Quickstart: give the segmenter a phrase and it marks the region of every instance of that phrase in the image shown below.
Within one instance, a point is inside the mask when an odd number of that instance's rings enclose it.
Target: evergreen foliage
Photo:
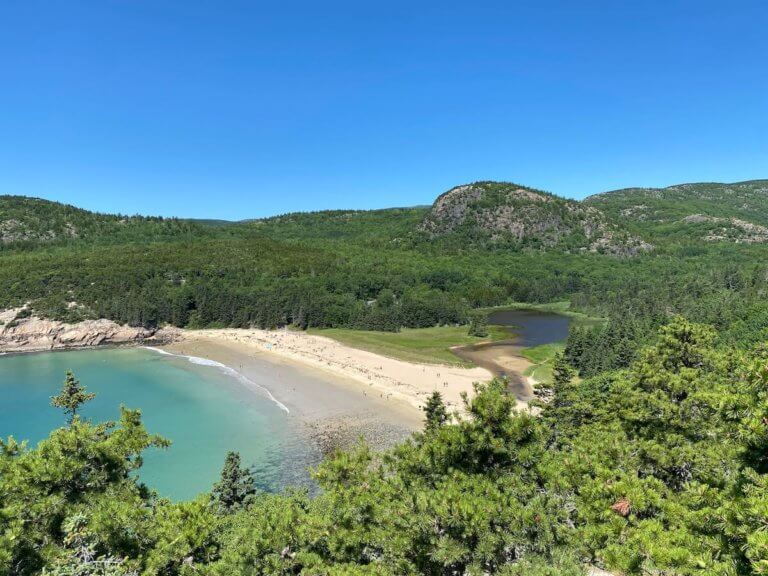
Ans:
[[[426,431],[435,431],[446,423],[449,417],[446,406],[439,391],[433,391],[423,409],[425,413],[425,427]]]
[[[32,448],[11,438],[0,440],[0,576],[97,574],[154,576],[290,574],[576,575],[589,563],[627,575],[736,576],[768,573],[768,361],[767,246],[701,239],[705,223],[678,222],[691,211],[716,218],[760,218],[763,182],[735,186],[698,185],[668,192],[688,205],[669,204],[665,194],[640,194],[658,217],[631,217],[639,196],[634,192],[591,201],[609,218],[625,218],[630,233],[653,241],[655,250],[625,259],[579,250],[586,245],[566,201],[548,203],[568,226],[568,235],[548,227],[546,243],[533,237],[493,239],[462,223],[443,237],[427,238],[417,230],[427,208],[287,215],[263,221],[227,224],[98,215],[43,201],[4,197],[0,203],[0,309],[31,304],[2,330],[9,330],[32,314],[70,320],[101,316],[132,325],[337,327],[397,331],[404,327],[479,324],[472,309],[514,302],[570,301],[571,308],[603,316],[605,323],[574,327],[553,371],[553,384],[538,416],[516,411],[502,381],[478,385],[462,416],[450,422],[438,392],[429,399],[424,432],[380,456],[363,447],[329,456],[314,473],[321,493],[258,494],[236,454],[228,455],[220,480],[209,495],[177,504],[158,497],[137,478],[144,450],[169,444],[145,431],[139,412],[122,408],[119,421],[94,424],[77,417],[83,404],[92,398],[70,373],[53,404],[63,409],[69,423]],[[507,188],[491,186],[475,213],[509,200]],[[509,206],[525,209],[522,195]]]
[[[78,409],[84,404],[95,397],[95,393],[87,393],[85,389],[70,370],[67,374],[60,394],[51,398],[51,404],[55,407],[61,408],[67,416],[70,426],[77,417]]]
[[[553,383],[556,389],[560,389],[570,384],[575,374],[562,353],[559,353],[555,356],[553,368]]]
[[[479,311],[472,311],[469,316],[469,335],[483,338],[488,336],[488,323],[487,316],[483,313]]]
[[[539,383],[536,387],[536,393],[539,398],[550,399],[554,396],[559,396],[559,393],[564,391],[572,382],[575,375],[575,371],[568,363],[563,353],[557,353],[553,359],[552,376],[551,384],[543,383]]]
[[[50,202],[19,197],[0,197],[0,232],[7,240],[0,243],[0,308],[20,307],[29,301],[28,313],[68,321],[105,317],[129,325],[199,327],[333,327],[385,331],[471,323],[471,309],[515,302],[537,303],[570,300],[572,308],[610,319],[604,327],[589,334],[583,360],[569,354],[569,362],[586,376],[630,365],[636,351],[675,313],[717,327],[722,337],[740,346],[765,339],[765,287],[768,276],[768,245],[757,243],[708,242],[692,236],[655,235],[653,251],[622,259],[558,244],[548,247],[531,240],[490,250],[460,225],[445,240],[425,239],[419,227],[429,212],[426,208],[306,213],[242,223],[205,223],[166,219],[101,215]],[[484,183],[488,195],[478,200],[478,210],[501,210],[503,218],[514,217],[502,209],[507,199],[526,214],[526,203],[548,213],[549,231],[557,237],[559,222],[570,222],[569,210],[552,195],[502,183]],[[728,217],[730,207],[746,206],[753,215],[761,211],[761,182],[753,182],[734,193],[728,186],[704,185],[685,188],[687,195],[703,198],[712,217]],[[641,238],[653,233],[651,220],[638,219],[632,231]],[[605,212],[615,220],[631,221],[609,206],[622,195],[607,194]],[[53,231],[55,239],[45,239],[47,230]],[[509,200],[509,192],[524,191]]]
[[[247,468],[241,466],[241,458],[238,452],[228,452],[222,471],[220,481],[215,484],[212,491],[212,496],[221,511],[228,512],[247,506],[252,501],[256,491],[255,481],[252,472]]]

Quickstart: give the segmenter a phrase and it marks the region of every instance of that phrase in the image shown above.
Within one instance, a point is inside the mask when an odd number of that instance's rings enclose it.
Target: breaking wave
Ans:
[[[208,366],[217,368],[226,374],[238,380],[246,386],[257,390],[265,395],[282,410],[287,414],[291,414],[289,410],[283,403],[276,399],[269,390],[248,378],[234,369],[222,363],[212,360],[204,358],[179,354],[175,354],[161,349],[149,346],[144,346],[143,348],[157,353],[163,355],[186,359],[190,363],[203,366]]]

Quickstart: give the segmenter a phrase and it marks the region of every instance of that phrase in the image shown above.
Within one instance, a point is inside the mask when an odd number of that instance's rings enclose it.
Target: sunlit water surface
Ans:
[[[227,451],[239,451],[245,464],[251,466],[262,489],[276,491],[288,485],[309,484],[307,468],[320,457],[298,427],[296,421],[256,383],[245,381],[230,370],[195,359],[161,354],[152,350],[133,348],[106,349],[0,356],[0,436],[28,440],[34,445],[65,422],[61,411],[50,406],[50,397],[58,392],[67,370],[72,370],[81,383],[98,396],[83,409],[83,416],[94,422],[119,419],[119,405],[141,409],[144,422],[151,433],[160,434],[174,443],[166,450],[152,449],[146,455],[140,478],[162,495],[175,499],[187,499],[210,489],[217,478]]]

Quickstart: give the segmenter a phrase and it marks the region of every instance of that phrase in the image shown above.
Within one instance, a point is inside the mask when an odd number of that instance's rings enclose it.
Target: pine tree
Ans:
[[[554,389],[556,391],[561,389],[569,384],[575,375],[575,372],[561,352],[555,355],[552,373]]]
[[[56,559],[53,563],[50,571],[43,569],[43,576],[137,576],[137,572],[129,569],[127,565],[127,558],[121,558],[110,555],[97,555],[94,544],[89,541],[93,538],[87,531],[87,518],[84,513],[79,512],[73,516],[66,519],[63,525],[64,534],[63,542],[66,547],[67,555]]]
[[[572,326],[569,332],[564,353],[566,358],[571,365],[580,368],[582,363],[582,359],[585,351],[585,343],[586,331],[577,326]]]
[[[437,429],[447,422],[448,418],[448,414],[447,409],[439,391],[434,391],[427,402],[423,409],[425,413],[425,429],[429,431]]]
[[[487,316],[480,312],[474,311],[471,312],[469,317],[470,321],[468,334],[471,336],[480,337],[488,337],[487,320]]]
[[[51,397],[51,404],[55,407],[61,408],[68,417],[68,422],[71,426],[77,416],[77,412],[82,405],[95,397],[95,393],[87,393],[85,387],[81,386],[79,382],[71,371],[68,371],[61,391],[59,395]]]
[[[213,498],[218,504],[219,508],[223,511],[232,511],[247,506],[256,493],[255,481],[252,472],[247,468],[241,466],[241,458],[238,452],[228,452],[222,471],[220,481],[215,484],[212,493]]]
[[[571,367],[563,353],[557,353],[553,359],[552,382],[548,383],[543,382],[538,384],[535,389],[537,396],[544,400],[550,400],[554,397],[556,403],[558,393],[564,390],[571,382],[575,374],[575,370]]]

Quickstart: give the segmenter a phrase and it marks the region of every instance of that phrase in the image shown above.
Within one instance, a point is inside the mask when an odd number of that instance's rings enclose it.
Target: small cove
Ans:
[[[185,357],[163,355],[151,350],[136,348],[113,348],[0,356],[0,436],[28,440],[32,447],[52,430],[65,424],[60,411],[50,406],[50,397],[58,392],[67,370],[72,370],[81,383],[98,396],[83,409],[83,416],[94,422],[119,419],[119,405],[141,409],[146,429],[171,440],[173,444],[166,450],[152,449],[146,453],[139,477],[162,495],[175,499],[187,499],[209,489],[217,479],[227,450],[240,451],[244,463],[253,469],[260,489],[277,492],[286,486],[310,486],[307,468],[320,461],[320,452],[303,432],[300,423],[264,392],[259,392],[218,363],[194,362]]]
[[[407,435],[410,426],[404,426],[390,407],[364,399],[358,386],[330,387],[311,371],[254,357],[246,361],[222,348],[209,359],[213,349],[197,350],[187,343],[179,355],[162,350],[137,348],[106,348],[0,356],[0,437],[12,436],[33,446],[65,422],[61,412],[50,406],[50,397],[58,392],[66,371],[71,369],[88,390],[98,395],[83,411],[83,416],[95,422],[119,419],[119,405],[140,409],[147,429],[174,442],[168,450],[149,450],[139,477],[162,495],[179,501],[209,490],[217,478],[227,451],[240,451],[244,463],[253,469],[260,489],[277,492],[288,486],[314,487],[307,470],[321,460],[323,447],[316,442],[318,431],[336,436],[339,422],[349,427],[351,415],[360,417],[350,430],[357,437],[356,425],[365,426],[374,438],[386,430],[390,442]],[[511,388],[517,397],[527,401],[533,394],[522,375],[526,361],[520,358],[520,349],[565,340],[571,320],[569,316],[533,310],[494,310],[489,316],[489,323],[509,328],[510,339],[453,350],[457,355],[509,379]]]

